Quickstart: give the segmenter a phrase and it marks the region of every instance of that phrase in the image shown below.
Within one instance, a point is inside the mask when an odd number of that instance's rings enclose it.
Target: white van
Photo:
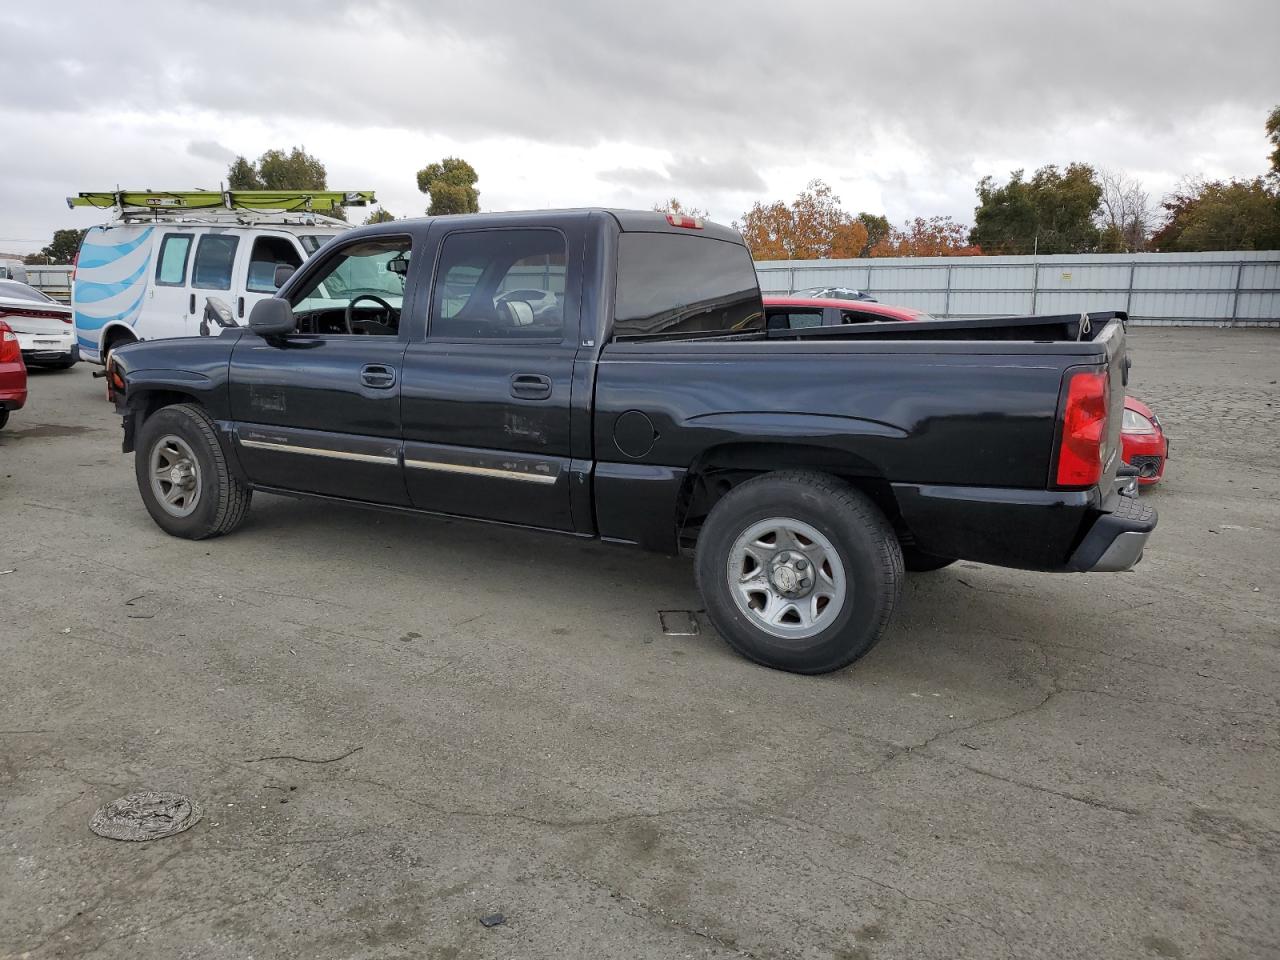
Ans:
[[[200,335],[209,331],[207,317],[216,314],[220,325],[244,323],[255,303],[275,294],[277,266],[297,267],[333,237],[351,228],[349,223],[306,210],[274,210],[244,206],[245,200],[261,200],[259,191],[213,193],[115,194],[117,219],[89,229],[78,253],[72,287],[75,332],[81,358],[100,364],[113,347],[132,341]],[[306,194],[308,205],[326,197],[353,205],[352,196],[373,198],[371,193],[351,194]],[[223,198],[218,207],[175,203],[175,198]],[[156,197],[165,205],[140,205],[140,199]],[[271,193],[271,202],[289,202],[281,193]],[[96,203],[78,203],[71,197],[68,204],[100,206]],[[105,195],[81,194],[81,198]]]

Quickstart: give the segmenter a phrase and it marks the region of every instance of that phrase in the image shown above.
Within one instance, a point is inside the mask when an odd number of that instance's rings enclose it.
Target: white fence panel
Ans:
[[[895,258],[856,260],[759,262],[756,267],[763,292],[784,293],[815,286],[848,286],[869,291],[883,302],[915,307],[939,316],[977,316],[1064,313],[1097,310],[1127,310],[1136,324],[1172,322],[1280,326],[1280,251],[1230,251],[1198,254],[1137,254],[1022,257]]]

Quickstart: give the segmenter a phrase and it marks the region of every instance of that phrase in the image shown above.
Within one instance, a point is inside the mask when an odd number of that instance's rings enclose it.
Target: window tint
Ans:
[[[373,238],[348,244],[325,258],[318,272],[312,275],[291,298],[299,332],[317,334],[394,335],[398,333],[412,243],[408,236]]]
[[[768,314],[768,329],[802,329],[823,326],[823,315],[821,310],[794,309],[770,310]]]
[[[187,263],[193,236],[189,234],[166,234],[162,241],[157,267],[156,284],[183,286],[186,281]]]
[[[287,238],[264,236],[255,238],[252,249],[246,285],[247,291],[273,293],[277,288],[274,279],[276,266],[285,265],[296,268],[301,265],[301,258],[293,244]]]
[[[237,237],[220,234],[207,234],[199,238],[192,275],[192,285],[199,288],[230,290],[236,249],[238,242]]]
[[[734,333],[764,329],[764,314],[752,259],[744,246],[707,237],[662,233],[622,233],[618,245],[619,255],[615,312],[615,336],[624,338],[663,334]]]
[[[563,336],[567,262],[566,240],[560,232],[551,229],[464,231],[448,235],[443,245],[433,297],[429,335],[437,339],[559,339]]]
[[[309,256],[318,251],[331,237],[324,235],[300,235],[299,239],[304,249]]]

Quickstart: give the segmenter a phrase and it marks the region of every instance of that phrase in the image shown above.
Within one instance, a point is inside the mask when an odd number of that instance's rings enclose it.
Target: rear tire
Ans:
[[[156,524],[171,535],[196,540],[229,533],[242,523],[251,503],[252,492],[231,473],[218,439],[213,421],[198,405],[178,404],[161,408],[144,422],[140,431],[135,456],[135,475],[144,504]]]
[[[946,567],[956,562],[955,558],[942,557],[926,553],[912,547],[903,547],[902,552],[906,571],[912,572],[930,572]]]
[[[9,409],[0,409],[0,429],[4,428],[8,421],[10,413]]]
[[[735,487],[716,504],[703,526],[697,544],[695,564],[698,584],[710,621],[733,649],[751,660],[773,668],[807,674],[819,674],[843,668],[868,652],[884,633],[901,594],[904,575],[901,548],[890,524],[871,500],[845,482],[821,473],[789,471],[763,475]]]

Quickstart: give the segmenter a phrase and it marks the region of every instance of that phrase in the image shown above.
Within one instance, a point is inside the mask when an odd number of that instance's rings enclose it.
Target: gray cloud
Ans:
[[[194,140],[187,143],[187,153],[192,156],[225,164],[229,164],[238,154],[213,140]]]
[[[0,157],[0,174],[24,171],[29,181],[0,181],[3,194],[66,165],[113,182],[135,174],[115,167],[95,174],[94,163],[132,155],[149,170],[168,160],[175,180],[219,176],[229,155],[278,144],[233,142],[221,127],[253,128],[263,139],[317,124],[349,126],[353,145],[370,145],[360,170],[419,165],[429,159],[380,156],[377,131],[475,144],[500,139],[585,152],[609,143],[635,145],[660,155],[604,164],[593,176],[614,193],[581,201],[656,201],[673,194],[727,220],[758,198],[788,197],[815,175],[832,182],[852,206],[878,205],[896,219],[915,213],[970,216],[979,175],[1077,159],[1144,172],[1157,184],[1200,169],[1222,176],[1259,173],[1266,163],[1261,121],[1280,94],[1280,5],[1271,0],[1238,0],[1228,15],[1202,0],[1168,0],[1159,4],[1083,0],[1064,8],[1013,0],[856,5],[840,0],[720,4],[679,2],[530,4],[521,0],[477,0],[464,4],[317,2],[265,8],[258,2],[70,0],[35,14],[0,11],[0,28],[10,41],[0,65],[0,120],[8,130],[57,129],[40,163]],[[171,123],[173,135],[126,124],[72,163],[89,118],[106,111]],[[482,191],[515,203],[541,205],[543,193],[515,186],[522,157],[514,149],[509,166],[482,169]],[[219,25],[216,56],[163,41],[209,22]],[[131,23],[128,55],[101,37],[115,35],[122,15]],[[192,129],[195,116],[207,118],[208,129]]]

